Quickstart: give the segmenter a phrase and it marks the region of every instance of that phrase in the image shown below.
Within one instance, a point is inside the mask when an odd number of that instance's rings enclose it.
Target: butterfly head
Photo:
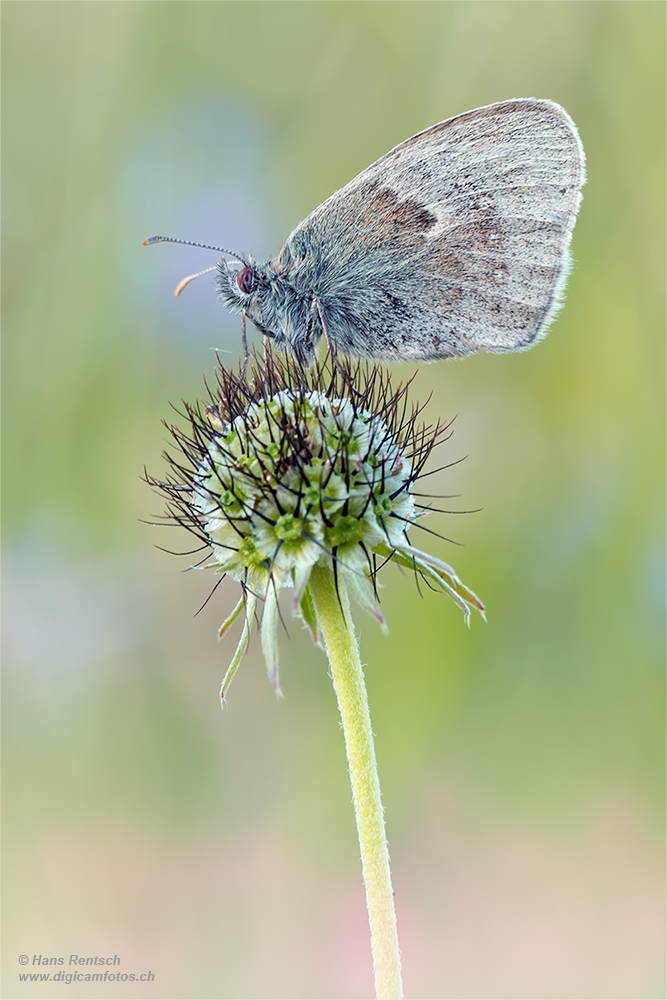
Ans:
[[[250,319],[267,335],[275,336],[271,323],[270,309],[267,310],[267,304],[270,297],[270,284],[265,265],[260,265],[252,257],[245,257],[231,261],[222,258],[218,265],[217,282],[218,296],[225,305],[233,311],[243,313]]]
[[[312,324],[307,321],[312,307],[312,298],[299,293],[284,274],[277,271],[274,262],[259,263],[247,255],[241,260],[228,261],[223,259],[219,262],[217,278],[218,297],[233,311],[243,313],[264,335],[290,347],[301,360],[310,364],[313,358],[314,344]]]
[[[289,347],[303,364],[310,365],[314,361],[316,344],[322,334],[322,329],[313,321],[315,300],[313,291],[300,269],[278,259],[259,263],[249,255],[240,255],[225,249],[164,236],[153,236],[144,241],[144,246],[159,242],[169,242],[218,251],[234,258],[231,262],[224,256],[218,265],[185,277],[174,290],[177,297],[193,279],[216,269],[218,296],[232,311],[244,314],[264,334]]]

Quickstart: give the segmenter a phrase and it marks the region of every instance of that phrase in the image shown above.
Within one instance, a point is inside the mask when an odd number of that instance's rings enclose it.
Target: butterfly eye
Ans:
[[[252,291],[254,275],[252,267],[246,266],[237,273],[236,279],[238,287],[243,294],[248,294]]]

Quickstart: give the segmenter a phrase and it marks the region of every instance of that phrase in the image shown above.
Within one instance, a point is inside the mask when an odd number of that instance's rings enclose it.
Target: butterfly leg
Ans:
[[[342,376],[346,375],[345,374],[338,359],[337,353],[329,332],[321,305],[317,298],[313,298],[313,305],[317,311],[327,343],[332,360]]]
[[[346,371],[339,360],[336,349],[328,329],[321,304],[317,298],[313,298],[313,303],[318,313],[319,317],[333,363],[343,381],[348,387],[352,394],[360,395],[353,385],[348,371]]]
[[[321,304],[317,298],[313,298],[313,303],[317,310],[322,327],[333,363],[338,370],[344,381],[348,381],[348,377],[338,358],[337,352],[328,329]]]
[[[246,329],[246,323],[245,314],[241,312],[241,334],[243,353],[243,362],[240,374],[241,379],[245,379],[249,361],[249,352]]]
[[[273,395],[274,391],[274,362],[272,353],[271,338],[268,334],[263,335],[263,375],[269,395]]]

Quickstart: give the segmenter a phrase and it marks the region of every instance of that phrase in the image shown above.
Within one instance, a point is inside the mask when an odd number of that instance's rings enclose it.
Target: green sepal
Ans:
[[[236,619],[245,605],[245,594],[243,594],[237,605],[228,617],[219,628],[218,635],[220,639],[226,632]]]
[[[224,630],[238,615],[241,607],[246,604],[246,616],[241,638],[233,658],[223,679],[220,691],[221,704],[224,708],[225,696],[248,645],[252,620],[254,616],[257,600],[255,596],[246,592],[237,606],[222,627]]]
[[[319,638],[317,618],[314,604],[310,589],[306,586],[299,605],[299,614],[310,633],[313,640],[316,644],[321,645]]]
[[[413,570],[418,570],[436,587],[446,592],[464,613],[467,623],[470,615],[470,605],[476,608],[485,620],[485,607],[478,597],[467,587],[462,582],[450,566],[442,561],[407,544],[400,548],[394,548],[382,543],[374,547],[374,552],[386,558],[394,560],[400,565]]]

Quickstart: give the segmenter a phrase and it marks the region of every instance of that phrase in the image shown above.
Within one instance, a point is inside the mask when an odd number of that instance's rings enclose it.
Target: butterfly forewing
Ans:
[[[311,283],[336,334],[337,346],[356,355],[401,360],[431,360],[483,351],[504,352],[528,347],[545,333],[568,273],[568,249],[585,178],[583,150],[574,124],[564,110],[551,102],[528,99],[502,102],[447,120],[401,143],[317,208],[292,234],[277,260],[295,279]],[[316,247],[317,268],[304,268],[301,246]]]

